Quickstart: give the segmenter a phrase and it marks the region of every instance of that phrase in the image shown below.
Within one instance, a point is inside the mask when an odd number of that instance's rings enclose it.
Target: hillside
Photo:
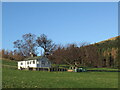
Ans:
[[[102,66],[113,67],[118,67],[118,48],[119,44],[118,46],[119,42],[120,36],[116,36],[118,37],[114,37],[100,42],[93,44],[93,46],[97,47],[97,50],[99,55],[99,59],[102,60],[102,64],[105,64]]]
[[[118,38],[120,38],[120,36],[116,36],[116,37],[109,38],[109,39],[98,42],[99,44],[102,43],[106,42],[107,41],[113,41],[117,39]]]
[[[17,61],[15,61],[7,59],[0,59],[2,62],[2,67],[4,68],[17,69]]]

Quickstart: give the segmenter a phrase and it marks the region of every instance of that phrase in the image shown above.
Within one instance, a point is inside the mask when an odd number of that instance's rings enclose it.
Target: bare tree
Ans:
[[[14,50],[13,53],[14,54],[13,57],[14,60],[23,60],[25,58],[22,54],[22,53],[17,50]]]
[[[1,54],[2,58],[8,58],[9,57],[9,53],[8,50],[6,50],[2,49],[1,52],[2,56]]]
[[[83,47],[89,45],[91,45],[87,42],[81,42],[80,44],[79,42],[79,47]]]
[[[42,36],[41,34],[39,38],[38,36],[36,41],[38,46],[44,49],[44,55],[51,53],[55,48],[57,46],[51,41],[53,40],[48,39],[46,35],[44,34],[42,34]]]
[[[8,55],[8,58],[12,60],[14,59],[13,56],[13,51],[10,51]]]
[[[36,55],[36,51],[37,47],[35,46],[37,46],[36,41],[36,36],[34,34],[28,33],[30,34],[26,34],[22,36],[23,38],[23,40],[16,40],[14,43],[14,48],[17,48],[20,53],[22,53],[22,55],[27,56],[32,56]]]
[[[32,56],[36,54],[36,48],[37,50],[36,45],[37,47],[36,40],[36,35],[30,33],[28,34],[23,35],[23,39],[25,43],[24,45],[26,49],[27,48],[30,53],[31,57],[34,57]],[[26,46],[27,46],[27,47],[26,48]]]

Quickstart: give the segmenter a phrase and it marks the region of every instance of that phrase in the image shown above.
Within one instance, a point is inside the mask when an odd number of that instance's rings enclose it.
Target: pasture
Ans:
[[[16,62],[12,62],[12,61],[8,63],[8,62],[3,60],[2,83],[2,87],[5,88],[117,88],[118,86],[118,72],[81,72],[77,73],[73,72],[55,72],[37,71],[31,71],[23,70],[21,71],[16,69]],[[11,66],[11,67],[8,66],[12,65]]]

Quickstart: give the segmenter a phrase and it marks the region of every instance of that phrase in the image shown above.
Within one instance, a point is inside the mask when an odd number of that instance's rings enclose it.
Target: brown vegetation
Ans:
[[[1,54],[3,58],[7,58],[13,60],[22,60],[27,57],[28,57],[32,56],[30,55],[31,53],[33,57],[37,55],[36,51],[38,47],[43,48],[44,50],[44,56],[48,57],[53,63],[58,64],[66,64],[79,66],[96,67],[118,67],[118,57],[119,59],[118,50],[118,44],[120,37],[120,36],[113,38],[109,40],[109,39],[99,43],[91,44],[86,43],[82,43],[78,46],[77,44],[70,44],[66,46],[59,45],[55,45],[52,41],[53,40],[48,39],[46,35],[43,34],[36,38],[37,37],[33,34],[30,33],[28,34],[23,35],[23,40],[16,40],[14,43],[14,47],[17,48],[13,51],[4,50],[4,49],[0,51],[0,56]]]

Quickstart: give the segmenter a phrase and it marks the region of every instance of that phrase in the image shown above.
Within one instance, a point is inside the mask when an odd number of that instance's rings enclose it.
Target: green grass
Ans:
[[[2,84],[3,88],[117,88],[118,86],[118,72],[83,72],[79,73],[71,72],[57,72],[35,71],[31,71],[23,70],[21,71],[16,69],[16,62],[12,62],[12,61],[9,62],[3,61],[4,63],[2,64],[7,65],[15,66],[13,68],[3,67],[2,79]]]
[[[4,59],[2,61],[2,65],[6,65],[13,66],[17,66],[17,62],[12,60]],[[1,59],[0,58],[0,60],[1,60]]]
[[[13,69],[17,69],[17,62],[12,60],[4,59],[0,59],[0,60],[2,63],[2,67],[5,68]]]
[[[3,69],[3,88],[117,88],[118,86],[118,73],[116,72],[84,72],[80,73],[68,72],[49,72],[33,71],[21,71],[12,69],[4,68]]]
[[[118,71],[118,69],[112,68],[87,68],[87,70],[103,70],[114,71]]]

